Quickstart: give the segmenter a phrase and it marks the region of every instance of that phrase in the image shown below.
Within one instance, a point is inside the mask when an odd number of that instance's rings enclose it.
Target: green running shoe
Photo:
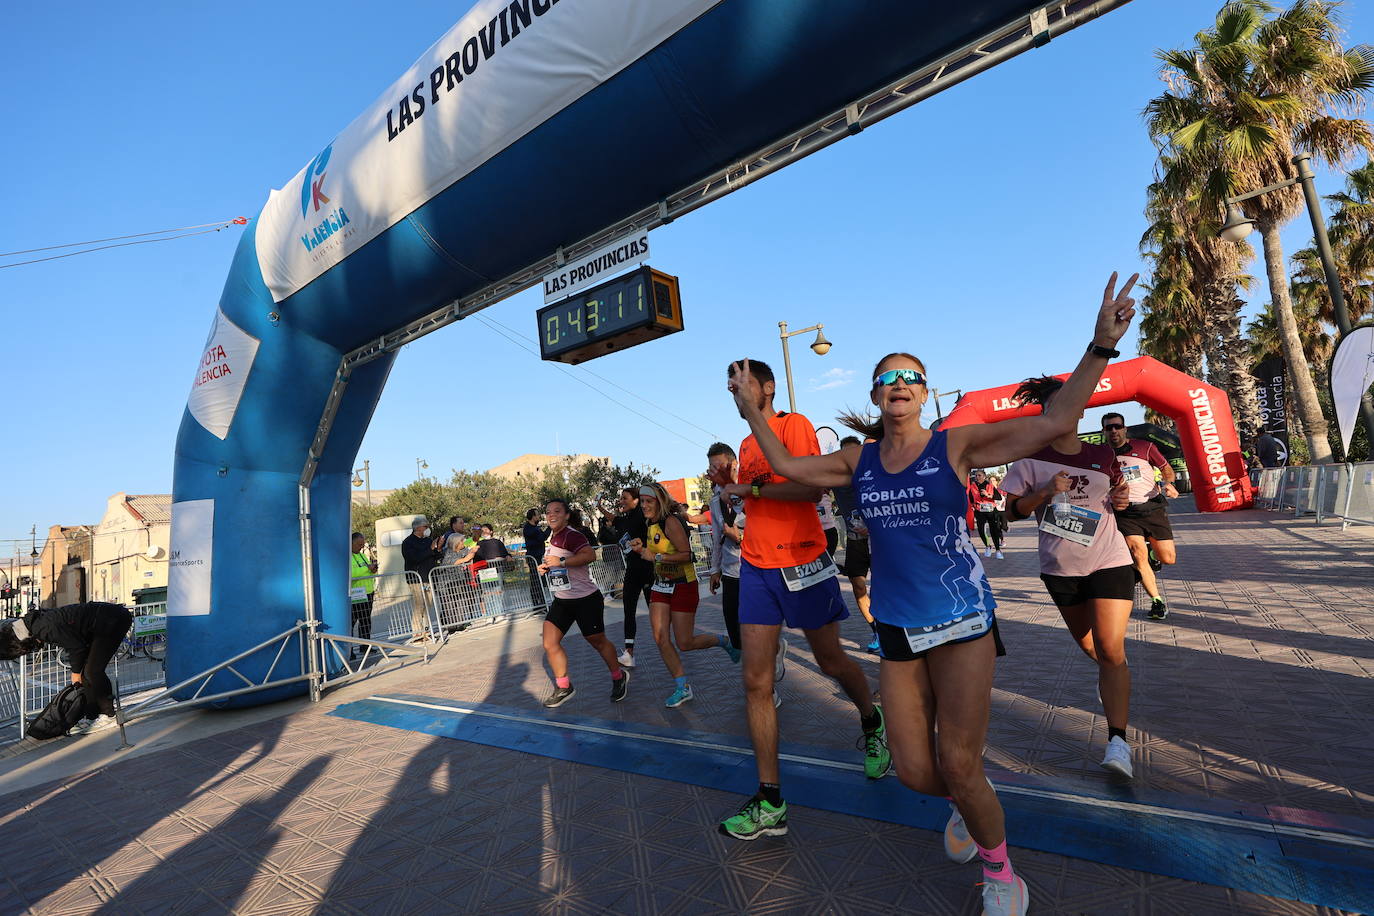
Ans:
[[[719,830],[722,834],[742,840],[752,840],[762,836],[781,836],[787,834],[787,805],[784,801],[776,808],[760,796],[756,795],[748,800],[735,815],[726,819],[719,824]]]
[[[1167,619],[1168,613],[1167,605],[1162,597],[1157,597],[1152,600],[1151,607],[1148,613],[1149,619],[1162,620]]]
[[[865,774],[868,779],[874,780],[882,778],[889,772],[891,765],[891,755],[887,745],[885,723],[881,705],[875,703],[874,707],[879,716],[879,723],[873,731],[863,733],[856,745],[865,752]]]

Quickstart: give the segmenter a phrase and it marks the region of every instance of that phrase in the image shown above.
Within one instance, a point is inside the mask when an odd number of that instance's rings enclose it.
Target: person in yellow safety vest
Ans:
[[[366,541],[361,533],[353,532],[351,543],[351,564],[350,597],[352,604],[351,625],[357,629],[357,638],[370,639],[373,607],[373,598],[376,587],[376,578],[377,564],[369,558],[365,551]],[[350,650],[350,661],[355,657],[356,650]]]

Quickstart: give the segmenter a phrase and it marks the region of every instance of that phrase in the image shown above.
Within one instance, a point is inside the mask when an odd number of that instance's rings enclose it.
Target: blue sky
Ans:
[[[1211,21],[1217,2],[1137,0],[1121,9],[652,234],[653,265],[681,277],[687,331],[669,339],[587,364],[608,382],[569,370],[679,433],[665,430],[601,398],[473,320],[434,334],[402,352],[358,460],[370,459],[374,488],[413,481],[417,456],[443,477],[452,468],[485,469],[527,452],[582,452],[655,465],[668,477],[696,473],[714,436],[737,443],[745,432],[724,389],[723,364],[743,354],[780,364],[777,321],[800,327],[822,321],[835,347],[821,359],[798,337],[792,347],[799,410],[819,424],[865,401],[867,373],[885,351],[904,348],[924,357],[937,390],[981,388],[1071,367],[1088,339],[1092,311],[1108,272],[1137,270],[1143,194],[1154,157],[1139,114],[1159,87],[1154,49],[1182,45]],[[414,0],[402,11],[346,0],[328,5],[139,3],[106,5],[10,4],[0,14],[0,114],[9,131],[0,152],[0,252],[249,216],[457,19],[465,5]],[[31,527],[95,522],[112,492],[170,492],[173,444],[196,364],[240,230],[0,270],[6,435],[4,498],[0,503],[0,557]],[[482,313],[532,340],[539,290],[529,290]],[[1367,4],[1343,10],[1351,42],[1374,40]],[[1290,252],[1307,240],[1301,224],[1286,235]],[[1322,174],[1320,191],[1337,191],[1340,177]]]

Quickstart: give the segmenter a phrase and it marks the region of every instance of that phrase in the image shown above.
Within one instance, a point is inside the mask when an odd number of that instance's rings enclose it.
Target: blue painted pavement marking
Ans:
[[[1264,816],[1262,810],[1169,795],[1167,805],[1136,802],[1129,791],[1103,797],[1004,781],[998,784],[1011,844],[1115,866],[1357,912],[1374,912],[1374,825],[1351,818],[1312,816],[1303,824]],[[387,694],[338,706],[330,715],[745,795],[752,794],[758,785],[748,738],[569,715],[561,711],[520,709],[405,694]],[[787,798],[795,804],[941,832],[950,813],[946,801],[908,791],[893,777],[870,783],[862,775],[862,757],[829,748],[807,748],[783,744],[781,756]]]

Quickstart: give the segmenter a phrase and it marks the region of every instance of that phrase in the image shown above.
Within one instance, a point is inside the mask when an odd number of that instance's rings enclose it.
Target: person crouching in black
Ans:
[[[93,730],[113,721],[115,714],[113,689],[105,670],[131,627],[132,613],[123,606],[104,602],[88,602],[51,609],[36,609],[0,628],[0,660],[12,660],[39,650],[45,645],[57,645],[68,652],[72,683],[82,684],[89,709],[98,710],[99,716],[90,724]]]

